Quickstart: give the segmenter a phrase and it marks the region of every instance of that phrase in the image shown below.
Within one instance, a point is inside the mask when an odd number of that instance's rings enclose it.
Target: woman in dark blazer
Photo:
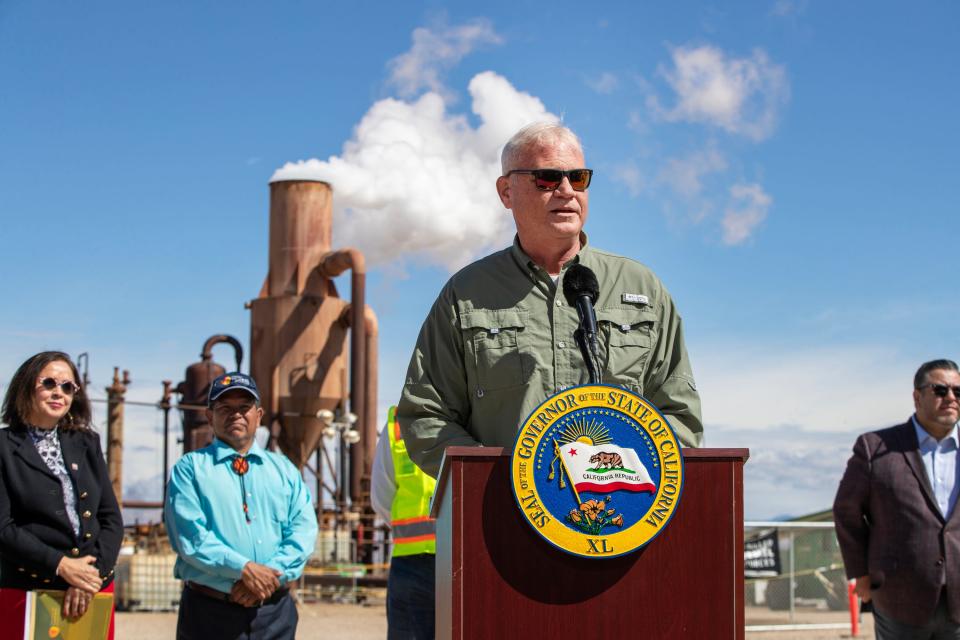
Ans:
[[[10,621],[21,615],[25,590],[65,590],[63,614],[74,619],[85,612],[95,593],[111,585],[123,534],[122,515],[111,486],[98,435],[92,430],[90,401],[78,383],[78,370],[65,353],[52,351],[40,353],[25,361],[13,376],[3,402],[0,419],[9,426],[0,430],[0,620]]]

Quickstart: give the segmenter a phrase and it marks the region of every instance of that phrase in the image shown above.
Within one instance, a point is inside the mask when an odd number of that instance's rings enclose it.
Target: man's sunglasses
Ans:
[[[553,191],[559,188],[564,177],[568,179],[572,188],[576,191],[584,191],[588,188],[591,181],[593,170],[582,168],[569,170],[551,169],[522,169],[509,171],[506,176],[514,174],[530,174],[534,176],[534,183],[537,189],[543,191]]]
[[[960,400],[960,386],[950,386],[942,384],[924,384],[917,388],[921,389],[930,387],[934,395],[940,398],[946,397],[948,392],[952,390],[954,397],[958,400]]]
[[[59,387],[64,394],[71,396],[75,394],[80,388],[78,385],[71,381],[65,381],[59,382],[50,376],[39,380],[39,385],[48,391],[52,391],[58,387]]]

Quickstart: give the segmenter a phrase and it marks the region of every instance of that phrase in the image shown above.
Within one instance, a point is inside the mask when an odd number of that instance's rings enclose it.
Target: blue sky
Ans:
[[[109,383],[113,365],[131,370],[131,399],[156,401],[163,378],[179,381],[209,335],[224,332],[249,341],[247,301],[256,296],[266,273],[268,182],[274,174],[329,178],[334,186],[336,246],[358,245],[371,264],[368,297],[380,321],[380,407],[395,401],[421,319],[452,268],[509,241],[510,217],[495,199],[496,146],[531,117],[559,116],[581,136],[594,177],[587,229],[591,243],[647,263],[666,281],[685,319],[689,351],[703,396],[708,446],[748,446],[746,514],[751,519],[827,508],[856,432],[900,422],[911,413],[910,378],[921,361],[960,355],[951,332],[960,309],[952,274],[960,192],[956,24],[960,11],[955,3],[846,2],[644,3],[490,2],[468,8],[440,3],[66,3],[2,0],[0,7],[0,285],[0,387],[24,358],[46,348],[89,353],[96,396]],[[127,486],[143,498],[159,492],[158,414],[131,409]]]

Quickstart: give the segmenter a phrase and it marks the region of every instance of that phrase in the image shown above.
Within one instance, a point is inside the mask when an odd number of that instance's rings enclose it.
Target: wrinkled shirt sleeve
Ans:
[[[307,561],[314,550],[318,531],[317,521],[310,493],[301,475],[287,459],[281,461],[283,474],[291,484],[291,492],[288,516],[282,526],[282,540],[277,550],[266,565],[281,572],[280,582],[284,584],[300,578]]]
[[[381,431],[376,450],[373,465],[371,483],[371,502],[374,510],[380,518],[389,524],[392,518],[392,506],[397,488],[395,477],[392,453],[390,449],[390,437],[387,429],[390,429],[389,424]]]
[[[233,580],[240,579],[243,567],[250,560],[228,546],[213,529],[202,509],[192,461],[189,457],[184,457],[174,466],[168,486],[168,497],[164,514],[171,545],[183,561],[206,573]]]
[[[704,430],[701,415],[701,404],[685,345],[681,318],[669,294],[662,289],[660,335],[651,355],[651,364],[646,373],[643,388],[649,393],[648,398],[668,419],[683,446],[698,447],[702,445]]]
[[[477,446],[481,444],[466,430],[470,413],[469,395],[463,363],[464,350],[452,287],[449,283],[439,296],[422,327],[411,359],[396,416],[410,457],[425,473],[433,477],[437,477],[445,449],[450,446]]]

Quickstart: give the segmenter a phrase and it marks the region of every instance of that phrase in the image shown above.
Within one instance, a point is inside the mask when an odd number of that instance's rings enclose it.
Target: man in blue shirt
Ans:
[[[298,615],[287,585],[299,577],[315,545],[318,526],[310,495],[300,473],[286,457],[265,450],[253,439],[263,413],[256,384],[249,376],[237,372],[221,375],[210,386],[207,415],[216,436],[211,445],[183,456],[172,470],[164,516],[171,544],[178,555],[174,574],[185,582],[179,610],[177,638],[181,640],[250,638],[294,639]]]

